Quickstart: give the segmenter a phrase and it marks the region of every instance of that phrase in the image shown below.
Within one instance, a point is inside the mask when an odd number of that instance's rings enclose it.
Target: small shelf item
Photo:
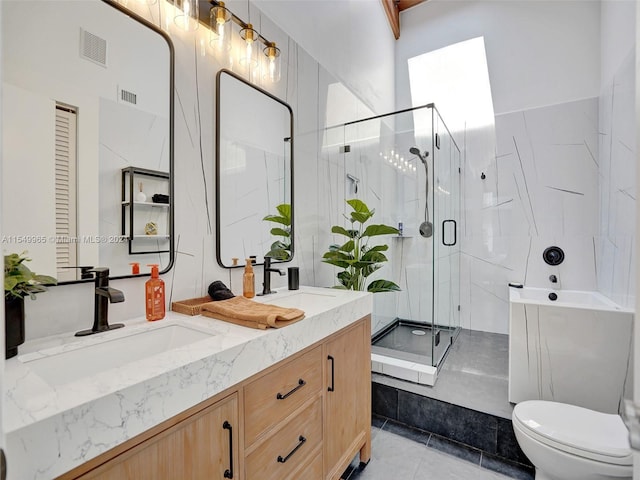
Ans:
[[[170,184],[170,176],[168,172],[159,171],[136,167],[122,168],[122,235],[128,239],[129,249],[129,254],[170,253],[170,243],[171,207],[169,194]]]

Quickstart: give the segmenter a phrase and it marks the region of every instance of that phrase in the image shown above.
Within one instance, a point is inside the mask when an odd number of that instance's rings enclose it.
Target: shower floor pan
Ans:
[[[417,383],[433,386],[436,382],[438,370],[457,335],[458,329],[452,329],[448,327],[432,327],[426,324],[408,320],[396,319],[393,323],[375,335],[372,339],[372,371]],[[432,350],[435,350],[437,362],[433,363]]]

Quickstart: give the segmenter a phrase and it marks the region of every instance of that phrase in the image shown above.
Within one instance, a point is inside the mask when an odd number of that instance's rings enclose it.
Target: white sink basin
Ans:
[[[70,350],[60,351],[47,356],[30,360],[21,360],[27,367],[33,371],[51,386],[59,386],[143,359],[169,350],[187,345],[204,339],[211,338],[212,334],[180,325],[170,325],[122,336],[110,337],[108,332],[104,334],[104,341],[79,346]]]
[[[275,294],[263,303],[268,303],[283,307],[296,308],[303,310],[314,310],[320,307],[325,306],[327,302],[337,297],[329,292],[325,293],[319,293],[299,292],[289,295],[278,296],[281,294]]]

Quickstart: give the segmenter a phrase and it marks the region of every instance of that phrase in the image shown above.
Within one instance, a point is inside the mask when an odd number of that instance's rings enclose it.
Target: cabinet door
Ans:
[[[237,393],[228,397],[179,423],[158,435],[122,454],[103,465],[79,478],[83,479],[116,480],[189,480],[238,478],[238,416]]]
[[[360,451],[362,462],[368,462],[370,454],[371,391],[370,356],[370,336],[369,317],[326,343],[326,405],[324,454],[325,458],[325,471],[328,479],[339,478],[355,454]]]

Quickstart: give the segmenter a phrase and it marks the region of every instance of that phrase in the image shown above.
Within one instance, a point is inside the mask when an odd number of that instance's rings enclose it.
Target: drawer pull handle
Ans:
[[[294,393],[301,388],[306,385],[306,383],[303,379],[299,379],[298,381],[298,385],[288,392],[284,394],[278,393],[277,394],[276,399],[281,400],[285,399]]]
[[[333,356],[328,355],[327,359],[331,361],[331,386],[328,387],[328,391],[331,392],[335,391],[334,374],[334,366],[335,360]]]
[[[299,442],[293,450],[288,454],[284,457],[280,456],[278,456],[277,461],[279,463],[285,463],[307,440],[304,436],[300,435],[298,441],[299,439]]]
[[[231,424],[226,420],[223,424],[223,429],[229,430],[229,462],[230,468],[225,470],[224,474],[224,478],[233,479],[233,435],[232,428]]]

